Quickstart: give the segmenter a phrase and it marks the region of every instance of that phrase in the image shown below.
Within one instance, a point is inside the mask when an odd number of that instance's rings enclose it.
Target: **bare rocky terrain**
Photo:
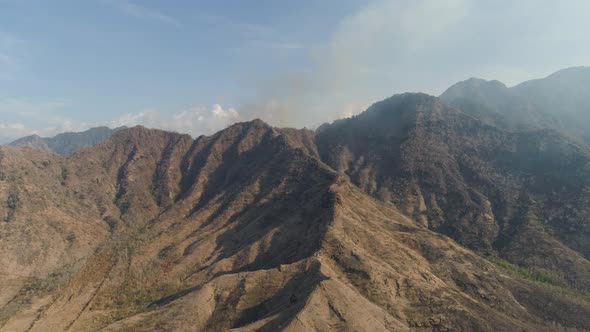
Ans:
[[[106,140],[65,157],[30,148],[0,147],[0,331],[533,331],[590,331],[590,247],[588,242],[590,194],[590,153],[588,147],[551,130],[511,131],[494,126],[425,94],[404,94],[379,102],[359,116],[323,126],[316,131],[274,128],[259,120],[236,124],[213,135],[194,139],[190,136],[138,127],[119,130]]]

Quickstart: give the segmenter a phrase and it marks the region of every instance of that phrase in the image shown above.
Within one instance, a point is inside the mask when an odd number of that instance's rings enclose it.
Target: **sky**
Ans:
[[[260,118],[272,125],[315,128],[322,123],[359,113],[372,103],[398,93],[421,92],[438,95],[455,82],[474,77],[499,80],[510,86],[529,79],[544,77],[562,68],[590,65],[590,19],[590,0],[553,1],[539,0],[261,0],[254,1],[232,0],[142,0],[0,0],[0,144],[30,134],[49,136],[66,131],[79,131],[101,125],[113,127],[140,125],[198,135],[211,134],[234,122]]]

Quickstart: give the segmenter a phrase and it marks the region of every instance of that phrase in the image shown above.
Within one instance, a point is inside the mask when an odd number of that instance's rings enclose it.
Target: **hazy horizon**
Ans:
[[[234,108],[224,111],[219,104],[213,104],[210,111],[213,115],[217,115],[217,121],[209,121],[209,128],[204,128],[203,132],[191,133],[192,122],[188,122],[174,121],[173,125],[168,124],[162,125],[157,122],[163,120],[166,115],[155,110],[148,110],[135,114],[127,114],[115,121],[105,123],[87,124],[81,127],[68,129],[57,127],[48,132],[47,136],[42,136],[44,131],[39,131],[32,129],[28,134],[16,137],[8,136],[5,137],[0,135],[0,144],[4,144],[12,142],[21,138],[32,136],[38,136],[44,138],[50,138],[63,133],[70,133],[83,132],[93,128],[104,127],[115,129],[127,127],[140,126],[154,129],[158,129],[192,135],[195,138],[200,135],[212,134],[217,131],[221,130],[237,122],[248,121],[262,118],[255,116],[248,118],[241,118]],[[353,116],[364,111],[373,103],[394,95],[384,96],[380,99],[375,100],[364,106],[348,112],[337,114],[334,118],[325,120],[324,122],[302,127],[291,126],[301,129],[303,127],[314,130],[320,125],[324,123],[331,123],[336,120]],[[546,77],[537,77],[510,85],[505,85],[509,88],[533,80],[545,78]],[[494,79],[488,79],[476,77],[469,77],[464,80],[456,82],[454,84],[473,79],[481,79],[487,81],[499,81]],[[552,74],[565,69],[590,68],[585,66],[578,66],[564,68],[550,74]],[[4,124],[0,123],[0,129],[12,129]],[[420,91],[406,91],[410,93],[428,93]],[[193,116],[192,120],[197,122],[202,120]],[[429,94],[438,98],[439,94]],[[178,114],[172,114],[173,118],[178,116]],[[180,116],[188,113],[180,112]],[[202,109],[203,113],[210,110]],[[19,129],[20,125],[14,128]],[[406,92],[398,92],[401,94]]]
[[[590,8],[590,3],[575,1],[562,4],[545,1],[494,2],[453,0],[442,3],[434,0],[412,1],[329,1],[288,4],[265,1],[250,5],[225,0],[211,4],[190,2],[132,1],[100,0],[86,2],[56,1],[50,5],[35,1],[1,0],[0,8],[0,144],[31,134],[50,136],[67,131],[80,131],[103,125],[111,127],[141,125],[197,135],[209,134],[234,122],[260,118],[276,126],[315,127],[324,122],[358,113],[372,103],[397,93],[420,92],[437,95],[454,83],[473,77],[501,81],[509,86],[531,79],[541,78],[561,69],[590,64],[590,46],[578,43],[590,26],[584,15]]]

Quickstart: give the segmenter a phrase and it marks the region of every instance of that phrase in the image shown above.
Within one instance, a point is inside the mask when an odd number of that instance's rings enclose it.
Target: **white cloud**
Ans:
[[[350,118],[361,113],[367,109],[370,105],[366,103],[355,101],[353,101],[343,106],[338,113],[337,118],[340,119],[346,118]]]
[[[147,109],[140,112],[124,114],[107,122],[99,123],[89,123],[65,117],[53,115],[44,117],[43,113],[62,108],[66,105],[70,105],[70,101],[62,100],[39,102],[33,102],[22,99],[5,98],[0,100],[0,114],[8,113],[17,114],[28,121],[0,122],[0,144],[9,142],[21,137],[35,134],[44,137],[51,137],[64,132],[77,132],[86,130],[92,127],[104,125],[113,128],[123,126],[131,127],[137,125],[189,134],[194,137],[211,134],[241,120],[240,114],[233,108],[224,108],[217,104],[208,109],[201,107],[194,107],[176,112],[165,112],[155,109]],[[27,125],[34,118],[39,125],[35,127]]]
[[[240,114],[235,109],[231,108],[223,109],[220,105],[214,104],[211,109],[207,109],[200,107],[194,107],[190,109],[174,113],[168,113],[162,112],[156,109],[149,109],[136,113],[127,113],[109,122],[109,126],[113,127],[141,125],[152,128],[156,128],[190,134],[194,137],[204,134],[206,135],[211,134],[241,120]]]
[[[89,124],[71,119],[67,117],[56,115],[56,112],[72,105],[72,101],[67,99],[61,99],[41,101],[37,101],[24,98],[5,97],[0,99],[0,137],[0,144],[14,140],[21,137],[35,134],[44,137],[50,137],[62,132],[71,131],[82,131],[89,128]],[[34,122],[38,126],[31,126]]]
[[[174,18],[158,11],[145,6],[130,2],[124,1],[115,1],[116,6],[122,11],[126,14],[137,18],[154,21],[171,25],[176,26],[180,26],[180,22]]]
[[[89,128],[89,124],[74,122],[75,121],[66,120],[58,125],[39,128],[31,128],[19,122],[13,123],[0,123],[0,144],[3,144],[11,142],[19,138],[32,135],[37,135],[43,137],[51,137],[64,132],[74,132],[83,131]]]
[[[19,137],[30,135],[31,131],[30,129],[25,127],[22,123],[0,123],[0,144],[8,143]]]
[[[353,15],[343,19],[333,33],[330,39],[324,46],[314,50],[312,57],[317,68],[312,91],[319,91],[322,96],[319,100],[326,101],[326,107],[331,104],[336,106],[336,112],[346,112],[347,107],[352,104],[368,104],[395,93],[404,92],[417,86],[426,86],[420,77],[424,70],[432,59],[423,59],[425,54],[436,57],[436,50],[440,45],[440,41],[446,39],[467,13],[468,6],[465,0],[420,0],[386,1],[369,1],[366,6]]]
[[[354,14],[341,20],[328,40],[321,46],[312,48],[310,52],[311,70],[297,73],[279,73],[277,80],[269,84],[263,84],[257,100],[246,104],[242,109],[249,114],[265,110],[263,118],[276,125],[301,127],[318,125],[322,122],[359,113],[359,108],[397,92],[402,92],[411,86],[409,76],[414,74],[411,69],[421,60],[416,55],[430,52],[439,39],[443,39],[449,32],[466,14],[466,0],[404,0],[396,1],[381,0],[364,2],[364,6]]]
[[[277,80],[269,84],[261,82],[257,99],[240,108],[244,115],[263,108],[276,119],[289,119],[280,125],[311,126],[356,112],[349,109],[352,103],[369,104],[398,93],[409,92],[441,93],[452,84],[471,77],[500,80],[509,85],[535,78],[543,77],[557,70],[571,66],[588,65],[590,60],[590,44],[585,43],[590,26],[587,14],[590,10],[590,0],[575,0],[563,2],[546,0],[497,1],[439,0],[366,0],[358,10],[338,22],[329,38],[317,47],[311,48],[310,70],[302,72],[304,86],[293,86],[290,79],[292,72],[278,73]],[[274,109],[264,106],[275,105]]]

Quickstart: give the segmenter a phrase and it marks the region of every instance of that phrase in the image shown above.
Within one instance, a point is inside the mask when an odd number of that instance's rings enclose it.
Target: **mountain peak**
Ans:
[[[488,80],[480,78],[474,77],[472,77],[465,80],[456,83],[452,86],[450,87],[457,86],[462,86],[479,87],[483,87],[487,86],[492,87],[502,87],[506,88],[506,86],[503,82],[496,80]]]
[[[484,100],[496,97],[505,93],[508,89],[505,84],[497,80],[486,80],[478,78],[471,78],[457,83],[448,88],[440,97],[444,101],[448,101],[457,98],[461,98],[466,95],[475,96],[479,99]]]
[[[397,116],[410,113],[433,113],[440,112],[445,106],[437,97],[423,93],[404,93],[402,94],[398,94],[373,104],[364,112],[356,116],[359,118],[369,118],[377,114],[386,113],[393,116]]]
[[[381,135],[400,137],[404,137],[414,128],[422,124],[433,121],[439,121],[459,112],[443,104],[440,99],[434,96],[423,93],[406,93],[395,95],[371,105],[366,111],[351,118],[338,120],[330,124],[322,125],[317,131],[318,135],[328,132],[325,130],[338,128],[339,131],[351,133],[355,132],[370,136]]]
[[[41,150],[51,152],[62,155],[70,155],[77,151],[81,148],[87,146],[91,146],[103,141],[109,137],[114,133],[126,127],[111,129],[102,125],[101,127],[94,127],[82,132],[65,132],[52,137],[41,137],[37,134],[20,138],[8,144],[12,146],[19,147],[27,146]]]
[[[435,106],[442,106],[437,97],[423,93],[412,93],[397,94],[381,101],[377,102],[372,105],[364,112],[356,116],[359,117],[366,117],[373,113],[388,112],[394,112],[401,109],[418,111],[419,110],[431,110]]]
[[[181,134],[174,132],[167,131],[159,129],[148,128],[137,124],[136,126],[125,128],[113,133],[111,137],[107,140],[105,142],[123,147],[125,149],[142,146],[148,149],[152,146],[158,146],[181,139],[192,140],[191,136],[187,134]]]
[[[570,67],[563,69],[557,71],[549,75],[547,78],[556,77],[570,77],[578,75],[590,75],[590,67],[586,66],[576,66],[574,67]]]
[[[252,120],[240,122],[235,123],[227,127],[229,128],[237,128],[244,129],[242,128],[261,129],[269,129],[273,127],[269,125],[269,124],[262,120],[258,118]]]
[[[10,279],[23,278],[24,285],[0,282],[0,289],[14,299],[2,309],[17,318],[0,318],[4,328],[27,318],[32,330],[148,330],[274,330],[361,330],[365,322],[375,322],[366,331],[409,330],[417,326],[425,330],[515,330],[552,331],[556,323],[572,328],[590,326],[590,306],[538,284],[518,274],[550,273],[552,285],[588,290],[586,238],[588,158],[561,136],[539,132],[534,135],[515,134],[486,125],[442,103],[438,98],[422,93],[405,93],[377,102],[362,114],[326,126],[316,132],[272,127],[259,119],[237,123],[214,134],[197,137],[137,126],[120,130],[100,144],[82,149],[67,159],[40,153],[36,159],[8,148],[0,154],[0,215],[6,246],[0,246]],[[30,306],[44,299],[52,300],[32,318]],[[524,267],[498,264],[486,254],[498,255]]]

